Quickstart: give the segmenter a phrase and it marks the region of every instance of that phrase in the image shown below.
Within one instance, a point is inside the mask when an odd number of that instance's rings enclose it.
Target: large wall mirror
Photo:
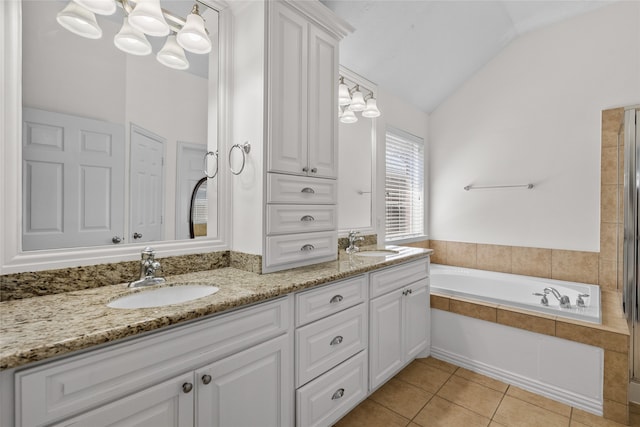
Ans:
[[[2,5],[3,44],[7,49],[3,87],[17,86],[4,102],[6,125],[16,128],[4,131],[3,166],[9,167],[5,172],[5,236],[3,272],[24,271],[24,264],[34,269],[93,263],[96,258],[105,261],[131,259],[143,246],[151,245],[168,256],[227,247],[226,174],[223,167],[218,170],[217,153],[225,153],[225,123],[221,123],[226,103],[224,59],[228,53],[224,39],[228,19],[224,3],[204,0],[196,2],[212,44],[211,53],[197,54],[185,51],[188,69],[169,68],[158,61],[157,56],[168,38],[147,36],[153,51],[145,57],[124,52],[115,46],[114,39],[135,2],[118,0],[114,15],[95,15],[103,36],[96,39],[82,37],[62,27],[55,18],[70,2],[53,0],[12,0]],[[194,5],[194,0],[161,0],[161,7],[171,15],[186,19]],[[198,217],[200,231],[196,237],[190,234],[191,196],[199,183],[198,211],[207,213]],[[19,188],[9,188],[13,179]],[[7,164],[18,160],[18,167]]]

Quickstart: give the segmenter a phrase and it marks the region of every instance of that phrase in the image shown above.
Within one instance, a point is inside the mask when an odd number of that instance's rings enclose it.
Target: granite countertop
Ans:
[[[216,294],[183,303],[168,306],[139,309],[116,309],[105,306],[109,301],[140,289],[131,289],[122,284],[11,301],[0,302],[0,370],[19,367],[23,365],[98,345],[242,306],[267,300],[293,292],[429,255],[433,250],[406,247],[386,246],[399,252],[386,256],[364,257],[350,256],[342,251],[337,261],[261,275],[233,268],[224,268],[167,277],[167,286],[179,284],[211,284],[220,288]]]

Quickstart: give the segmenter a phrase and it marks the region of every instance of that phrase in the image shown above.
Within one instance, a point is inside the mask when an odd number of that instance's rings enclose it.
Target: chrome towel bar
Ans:
[[[530,183],[527,184],[511,185],[484,186],[478,186],[468,185],[464,187],[465,192],[466,191],[480,189],[489,189],[510,188],[522,188],[533,189],[534,185]]]

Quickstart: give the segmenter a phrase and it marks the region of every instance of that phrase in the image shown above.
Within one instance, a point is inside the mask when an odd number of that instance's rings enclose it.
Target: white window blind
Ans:
[[[387,130],[386,137],[386,161],[385,196],[386,204],[386,241],[399,240],[424,235],[424,207],[423,194],[424,172],[424,144],[422,139],[398,130]]]

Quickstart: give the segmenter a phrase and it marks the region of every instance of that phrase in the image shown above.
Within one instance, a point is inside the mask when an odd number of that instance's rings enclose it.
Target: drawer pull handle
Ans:
[[[300,221],[306,222],[311,221],[315,221],[315,218],[313,216],[309,215],[304,215],[306,216],[301,217]]]
[[[202,378],[202,383],[206,385],[210,383],[212,379],[213,378],[209,375],[203,375]]]
[[[309,252],[314,250],[316,248],[311,244],[305,244],[305,245],[301,247],[301,251]]]
[[[190,393],[193,388],[193,384],[188,382],[182,385],[182,389],[184,393]]]
[[[306,187],[301,190],[302,193],[315,194],[314,188]]]
[[[330,303],[338,303],[342,301],[343,300],[343,296],[338,294],[338,295],[333,296],[330,301]]]
[[[312,168],[311,171],[311,173],[317,173],[317,168]]]
[[[308,172],[309,168],[307,167],[303,167],[302,170],[304,172]]]
[[[331,346],[337,345],[343,342],[343,337],[341,336],[337,336],[333,338],[330,343]]]
[[[341,389],[336,390],[332,396],[331,400],[336,400],[342,398],[344,395],[345,390],[343,388],[339,388]]]

